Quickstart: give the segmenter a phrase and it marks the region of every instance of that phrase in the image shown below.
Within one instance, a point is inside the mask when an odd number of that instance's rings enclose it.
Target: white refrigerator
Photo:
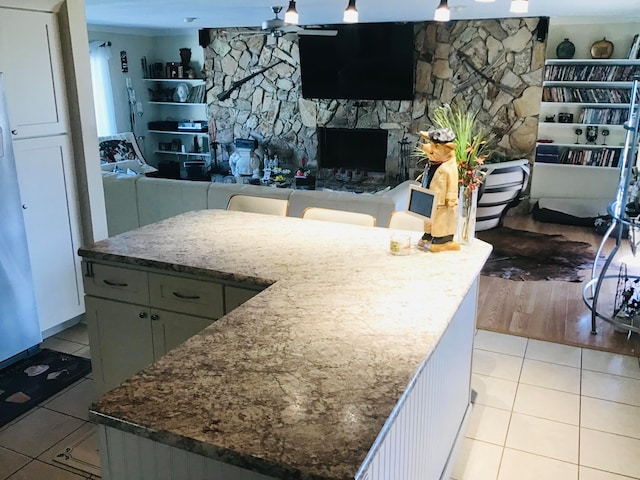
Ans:
[[[19,189],[5,94],[3,73],[0,71],[0,365],[7,364],[14,358],[37,346],[42,340],[39,323],[30,263]]]

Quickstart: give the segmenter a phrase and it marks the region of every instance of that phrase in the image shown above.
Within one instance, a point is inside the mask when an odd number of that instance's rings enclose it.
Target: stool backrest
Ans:
[[[234,195],[230,197],[227,207],[227,210],[231,210],[283,216],[287,216],[289,200],[253,196],[247,195]]]
[[[309,207],[304,210],[302,217],[304,219],[308,219],[328,221],[340,223],[352,224],[366,226],[376,226],[376,219],[372,215],[360,213],[316,207]]]
[[[424,232],[424,221],[405,212],[401,210],[395,210],[391,215],[388,229],[393,229],[408,230]]]

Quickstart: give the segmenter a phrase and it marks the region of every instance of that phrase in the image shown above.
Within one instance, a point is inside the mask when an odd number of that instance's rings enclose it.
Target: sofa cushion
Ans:
[[[302,217],[304,210],[308,207],[317,207],[361,213],[369,214],[376,218],[376,225],[380,227],[388,227],[390,217],[395,208],[393,200],[387,197],[363,193],[357,194],[350,192],[320,191],[294,190],[289,197],[289,216],[296,217]]]
[[[287,200],[293,190],[288,188],[279,188],[260,186],[247,184],[224,183],[212,182],[208,192],[207,208],[212,209],[226,209],[232,195],[241,195],[254,196]]]
[[[410,185],[420,185],[418,181],[412,180],[408,180],[404,182],[389,190],[382,193],[381,196],[391,199],[394,203],[395,207],[395,210],[401,211],[403,210],[407,210],[408,204]]]
[[[103,186],[104,192],[108,231],[109,236],[115,235],[140,227],[138,215],[136,192],[136,182],[139,177],[134,175],[129,175],[120,173],[102,172]]]
[[[140,177],[136,183],[138,214],[141,227],[191,210],[202,210],[207,208],[207,194],[210,184],[209,182],[188,181],[145,177]]]

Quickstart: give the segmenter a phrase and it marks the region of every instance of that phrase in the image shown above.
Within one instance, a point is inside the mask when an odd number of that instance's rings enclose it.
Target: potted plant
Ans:
[[[488,153],[490,135],[477,121],[477,112],[473,112],[465,105],[458,103],[453,105],[447,104],[437,107],[433,113],[432,118],[435,127],[441,129],[449,129],[455,133],[456,148],[455,152],[458,169],[459,188],[459,220],[457,237],[460,243],[470,243],[474,237],[477,198],[479,188],[483,180],[484,172],[481,168]],[[422,148],[415,150],[418,157],[425,158]]]

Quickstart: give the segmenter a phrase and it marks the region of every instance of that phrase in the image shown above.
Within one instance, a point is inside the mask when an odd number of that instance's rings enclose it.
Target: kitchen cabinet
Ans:
[[[100,394],[119,384],[127,378],[154,361],[152,330],[148,307],[88,296],[85,301],[86,307],[94,381]]]
[[[231,286],[225,286],[225,314],[236,308],[247,301],[258,293],[260,292],[256,290],[251,290],[246,288],[242,288]]]
[[[0,7],[0,70],[4,75],[9,115],[21,196],[41,330],[45,337],[53,334],[65,327],[66,322],[79,319],[84,310],[80,260],[76,253],[82,242],[79,211],[80,207],[74,157],[67,108],[68,103],[57,14],[52,12]]]
[[[255,290],[185,275],[169,274],[154,270],[147,270],[95,262],[87,262],[84,266],[84,283],[86,312],[95,383],[98,394],[103,394],[179,345],[225,314],[225,291],[229,291],[229,305],[234,307],[259,292]]]
[[[111,300],[88,296],[86,300],[87,320],[89,327],[94,378],[102,393],[116,386],[132,375],[150,364],[212,323],[212,319],[202,318]]]
[[[7,100],[12,131],[15,139],[64,133],[68,131],[67,106],[59,33],[56,16],[52,13],[0,8],[0,71],[4,71],[6,78]]]
[[[84,307],[80,259],[76,253],[81,244],[78,204],[75,187],[72,148],[67,134],[14,141],[15,157],[31,266],[41,331],[45,332],[83,313]]]
[[[546,197],[583,199],[588,198],[613,198],[617,179],[617,168],[623,148],[624,132],[623,124],[628,115],[631,81],[634,75],[640,73],[640,61],[620,59],[614,60],[572,59],[570,60],[546,60],[535,163],[532,178],[531,198],[535,200]]]

